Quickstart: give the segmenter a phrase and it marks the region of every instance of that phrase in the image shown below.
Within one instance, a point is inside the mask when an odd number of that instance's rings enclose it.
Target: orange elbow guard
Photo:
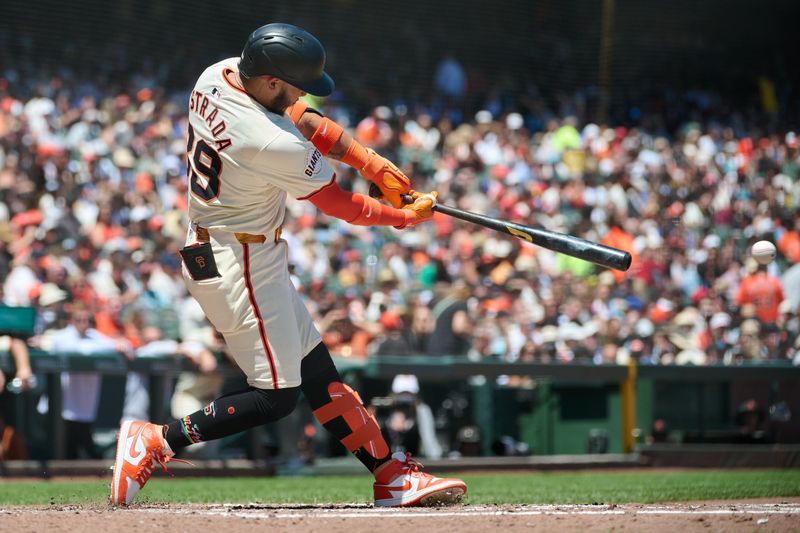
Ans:
[[[343,132],[343,128],[335,122],[324,116],[310,140],[322,155],[327,155],[339,139]]]
[[[286,109],[286,113],[287,113],[294,124],[298,124],[298,122],[303,114],[309,107],[309,105],[299,100],[293,104]]]

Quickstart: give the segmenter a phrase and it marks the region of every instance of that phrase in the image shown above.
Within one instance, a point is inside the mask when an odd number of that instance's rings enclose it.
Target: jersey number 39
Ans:
[[[189,125],[188,132],[188,143],[187,147],[188,157],[188,175],[192,193],[204,202],[209,203],[218,197],[220,190],[220,176],[222,169],[222,160],[217,151],[202,139],[198,139],[195,144],[195,134],[193,128]],[[199,180],[202,175],[203,181]]]

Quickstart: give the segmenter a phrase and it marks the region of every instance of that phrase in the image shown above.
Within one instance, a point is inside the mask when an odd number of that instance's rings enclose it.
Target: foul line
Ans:
[[[193,514],[198,515],[236,517],[250,519],[295,519],[358,518],[394,517],[399,518],[443,518],[477,516],[527,516],[550,515],[584,516],[605,515],[686,515],[690,516],[707,515],[751,515],[800,514],[800,505],[792,504],[732,504],[732,508],[719,507],[690,509],[648,508],[621,508],[617,506],[566,506],[562,505],[544,506],[527,506],[515,509],[499,510],[465,509],[458,511],[445,511],[434,509],[428,511],[373,508],[369,507],[339,510],[324,506],[305,508],[305,512],[287,512],[278,507],[243,509],[241,505],[230,504],[217,509],[170,509],[156,508],[131,510],[148,513]]]

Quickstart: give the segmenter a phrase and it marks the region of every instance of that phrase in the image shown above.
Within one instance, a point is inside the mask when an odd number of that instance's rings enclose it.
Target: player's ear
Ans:
[[[276,89],[279,82],[280,82],[279,78],[272,76],[265,76],[269,89],[274,90]]]

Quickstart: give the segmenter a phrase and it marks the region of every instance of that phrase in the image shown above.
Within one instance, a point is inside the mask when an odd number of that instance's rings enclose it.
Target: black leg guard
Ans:
[[[342,383],[328,350],[322,342],[303,359],[301,368],[302,390],[319,422],[329,431],[372,472],[390,458],[389,449],[374,418],[370,416],[357,393]]]
[[[299,387],[274,390],[259,389],[251,387],[245,390],[226,395],[212,402],[202,410],[193,413],[164,426],[164,436],[172,449],[176,451],[197,442],[213,440],[238,433],[251,428],[281,419],[293,411],[297,403],[300,391]]]

